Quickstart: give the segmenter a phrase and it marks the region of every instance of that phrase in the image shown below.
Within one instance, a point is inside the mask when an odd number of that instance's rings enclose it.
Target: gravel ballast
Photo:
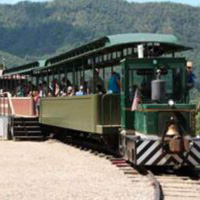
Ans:
[[[24,142],[0,141],[0,156],[1,160],[0,165],[0,200],[82,200],[131,200],[152,199],[154,190],[152,186],[147,187],[148,181],[146,177],[141,177],[141,182],[135,182],[127,176],[118,168],[110,163],[110,161],[94,155],[89,152],[80,150],[57,141],[50,140],[45,142]]]

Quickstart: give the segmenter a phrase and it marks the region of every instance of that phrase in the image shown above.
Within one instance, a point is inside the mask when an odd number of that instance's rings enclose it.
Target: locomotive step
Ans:
[[[15,121],[14,119],[14,124],[39,124],[39,122],[37,121],[17,121],[19,120]]]
[[[12,138],[16,139],[44,139],[44,136],[30,136],[27,138],[27,136],[15,136]]]
[[[25,131],[21,130],[23,131],[15,131],[15,135],[20,133],[23,134],[42,134],[42,131],[38,130],[40,131]]]
[[[38,126],[25,126],[21,125],[21,127],[19,124],[18,126],[14,126],[14,130],[18,130],[23,129],[21,130],[28,129],[39,129],[42,127]]]

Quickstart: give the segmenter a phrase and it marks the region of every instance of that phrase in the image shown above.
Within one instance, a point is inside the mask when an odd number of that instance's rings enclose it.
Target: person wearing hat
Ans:
[[[188,89],[192,89],[195,85],[195,81],[196,77],[192,70],[192,62],[191,61],[187,61],[186,69],[187,71],[187,85]]]

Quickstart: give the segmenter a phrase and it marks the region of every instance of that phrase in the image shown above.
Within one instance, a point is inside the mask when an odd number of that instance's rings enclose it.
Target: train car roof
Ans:
[[[182,51],[192,49],[183,45],[182,45],[174,35],[157,34],[143,33],[128,33],[124,34],[119,34],[107,36],[98,39],[74,49],[68,51],[48,59],[42,64],[38,64],[39,62],[34,63],[39,65],[33,67],[31,66],[33,63],[22,66],[5,71],[5,74],[25,73],[29,73],[33,70],[41,70],[46,69],[67,63],[77,59],[85,58],[89,58],[93,55],[105,52],[109,52],[121,50],[125,48],[132,48],[137,47],[138,44],[150,45],[159,44],[163,49],[165,54],[174,53]]]
[[[37,60],[36,62],[32,62],[27,64],[15,67],[7,69],[3,71],[3,76],[13,75],[20,74],[29,74],[29,72],[30,72],[34,69],[38,67],[39,67],[39,63]]]
[[[188,47],[187,47],[179,43],[178,39],[173,35],[162,34],[142,33],[127,33],[123,34],[120,34],[105,36],[99,39],[98,39],[86,44],[62,54],[56,56],[46,60],[46,66],[51,65],[66,59],[74,57],[74,56],[77,57],[77,55],[84,56],[84,55],[89,53],[89,52],[93,53],[103,49],[116,48],[121,46],[122,47],[136,46],[139,44],[149,44],[147,43],[161,44],[165,47],[168,47],[164,49],[166,49],[166,53],[178,52],[188,50],[192,48]]]
[[[128,43],[147,43],[151,42],[158,43],[167,43],[171,44],[180,45],[177,39],[174,35],[157,34],[143,33],[128,33],[126,34],[120,34],[107,36],[104,38],[108,40],[107,41],[106,46],[111,46]]]

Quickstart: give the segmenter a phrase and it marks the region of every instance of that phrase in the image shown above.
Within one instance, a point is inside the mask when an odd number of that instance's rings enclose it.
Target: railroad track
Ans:
[[[169,173],[154,173],[154,175],[159,183],[161,187],[162,193],[161,199],[166,200],[199,200],[200,198],[200,181],[199,177],[200,173],[196,172],[192,173],[187,171],[183,172],[173,172]]]
[[[144,188],[149,187],[153,187],[154,191],[154,196],[150,199],[157,200],[200,200],[200,181],[199,177],[200,175],[200,171],[193,173],[186,171],[172,171],[174,170],[169,171],[165,169],[159,170],[157,168],[152,170],[148,170],[142,167],[138,167],[136,168],[129,163],[118,155],[115,151],[111,150],[105,146],[102,146],[102,144],[94,143],[90,141],[80,140],[82,139],[76,140],[71,139],[73,138],[69,138],[64,142],[82,150],[86,150],[98,156],[107,158],[114,165],[124,172],[124,174],[130,178],[132,182],[136,183],[140,183]]]
[[[161,200],[162,198],[162,193],[159,182],[157,180],[153,174],[148,170],[142,167],[138,167],[138,168],[132,166],[132,165],[122,158],[108,157],[107,157],[109,160],[123,171],[125,175],[128,175],[132,182],[136,183],[140,182],[141,185],[142,183],[143,188],[152,187],[153,187],[154,193],[153,197],[151,197],[151,199],[156,200]]]

